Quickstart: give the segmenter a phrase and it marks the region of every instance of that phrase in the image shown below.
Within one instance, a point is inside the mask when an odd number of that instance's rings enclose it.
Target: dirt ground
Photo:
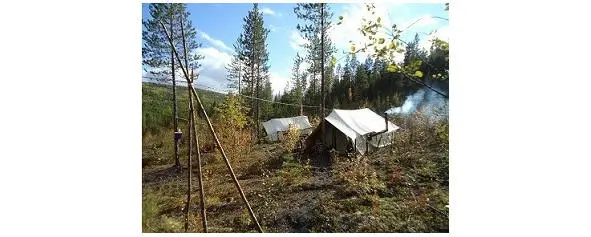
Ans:
[[[343,183],[342,173],[348,172],[356,165],[349,165],[350,161],[344,160],[339,163],[322,167],[309,165],[320,163],[308,162],[282,150],[281,144],[263,144],[256,147],[248,156],[239,161],[230,161],[242,188],[258,220],[265,232],[414,232],[448,232],[447,195],[447,186],[410,174],[395,185],[387,184],[393,162],[383,155],[377,154],[371,157],[371,165],[377,184],[366,184],[367,177],[362,176],[358,186],[351,186],[358,183]],[[149,203],[156,205],[154,214],[144,216],[144,232],[183,232],[184,213],[187,185],[186,179],[188,169],[184,168],[180,173],[169,165],[143,168],[143,187],[144,209],[152,208]],[[216,153],[203,154],[203,170],[208,228],[209,232],[257,232],[255,227],[224,163]],[[193,175],[189,232],[202,232],[201,223],[197,174],[197,166],[193,167]],[[366,193],[358,192],[354,190],[365,190],[368,186],[371,192]]]

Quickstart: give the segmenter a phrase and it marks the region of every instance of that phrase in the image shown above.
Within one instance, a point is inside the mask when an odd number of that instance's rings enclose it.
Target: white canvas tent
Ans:
[[[372,150],[390,145],[393,132],[400,128],[388,120],[387,123],[388,130],[378,135],[373,136],[370,141],[368,135],[386,130],[386,119],[367,108],[355,110],[342,110],[334,109],[325,119],[327,123],[325,134],[323,134],[327,146],[332,147],[340,151],[345,150],[349,142],[355,145],[357,151],[361,154],[365,154],[368,149]],[[321,125],[316,129],[319,130]]]
[[[298,117],[282,118],[276,118],[262,123],[265,130],[268,136],[266,137],[271,141],[276,141],[280,139],[282,133],[288,131],[290,125],[294,126],[300,130],[300,134],[309,134],[311,131],[311,126],[307,116],[296,116]]]

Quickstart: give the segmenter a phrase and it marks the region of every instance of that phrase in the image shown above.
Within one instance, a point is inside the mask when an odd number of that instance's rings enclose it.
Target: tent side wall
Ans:
[[[348,140],[346,135],[340,131],[329,122],[325,120],[325,128],[326,130],[324,136],[321,133],[321,125],[319,125],[311,132],[310,136],[306,139],[305,144],[305,150],[308,151],[314,144],[319,143],[321,138],[325,139],[326,143],[325,145],[329,148],[334,148],[337,152],[342,153],[346,152],[348,145],[349,140]]]
[[[347,138],[347,136],[335,127],[329,122],[325,121],[326,123],[325,129],[326,129],[324,137],[326,146],[329,148],[334,148],[337,152],[342,153],[346,152],[347,150],[347,146],[349,141]]]
[[[312,128],[309,123],[307,116],[300,116],[296,117],[284,118],[279,118],[271,119],[267,121],[262,123],[265,131],[267,135],[266,137],[269,141],[274,142],[283,140],[284,133],[288,131],[290,125],[294,125],[299,129],[300,135],[304,136],[310,134],[312,130]]]
[[[347,136],[340,132],[337,132],[335,138],[335,142],[336,142],[335,146],[335,150],[336,150],[341,153],[345,153],[347,150],[348,145],[349,141],[347,138]]]

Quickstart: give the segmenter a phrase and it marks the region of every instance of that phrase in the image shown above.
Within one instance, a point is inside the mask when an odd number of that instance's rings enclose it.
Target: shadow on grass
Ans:
[[[144,185],[146,184],[150,184],[155,183],[172,178],[175,178],[181,176],[186,168],[178,168],[173,165],[164,168],[158,169],[156,169],[152,171],[148,171],[143,174],[142,181]]]

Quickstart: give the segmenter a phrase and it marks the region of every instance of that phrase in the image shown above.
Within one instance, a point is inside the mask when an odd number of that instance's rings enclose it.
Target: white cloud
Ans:
[[[334,25],[331,30],[330,35],[331,39],[334,43],[337,50],[336,58],[340,59],[339,63],[343,63],[344,57],[343,51],[350,52],[351,45],[350,40],[354,43],[357,49],[358,49],[371,42],[367,37],[363,36],[359,30],[364,18],[368,19],[375,19],[380,16],[382,25],[387,28],[393,24],[397,24],[399,29],[404,29],[412,24],[411,29],[436,25],[439,22],[430,15],[424,15],[410,20],[406,20],[408,15],[410,14],[409,10],[400,3],[394,2],[378,2],[374,4],[375,6],[375,16],[368,12],[364,3],[354,3],[343,6],[343,10],[335,16],[343,16],[343,20],[341,25]],[[371,50],[368,52],[361,52],[357,54],[357,58],[361,63],[365,60],[367,56],[371,54]],[[386,31],[382,29],[377,33],[376,37],[384,37],[386,40],[392,37],[387,35]],[[404,53],[395,53],[394,60],[397,62],[402,62],[404,57]],[[400,15],[389,15],[396,7],[396,11],[402,10]]]
[[[289,43],[292,49],[300,54],[300,56],[304,56],[305,50],[303,46],[304,44],[308,43],[308,40],[304,39],[298,31],[294,29],[293,31],[292,29],[290,36]]]
[[[224,42],[220,40],[214,39],[211,37],[206,33],[201,31],[200,34],[200,36],[212,44],[212,45],[221,49],[224,50],[231,52],[233,51],[233,49],[227,46]]]
[[[196,72],[200,76],[196,79],[195,83],[198,88],[202,88],[210,90],[212,88],[219,92],[227,91],[227,82],[226,78],[227,72],[225,66],[231,62],[232,57],[228,52],[222,51],[214,47],[205,47],[196,49],[197,53],[205,57],[198,62],[202,65]],[[152,81],[152,77],[157,77],[153,74],[149,70],[166,71],[170,70],[169,65],[161,68],[147,68],[148,71],[142,70],[143,81]],[[185,79],[184,74],[178,67],[175,73],[177,82],[184,85]]]
[[[399,29],[404,30],[408,28],[408,29],[424,27],[435,25],[439,22],[430,15],[424,15],[405,22],[400,25]]]
[[[282,15],[281,13],[273,11],[273,10],[268,7],[263,7],[262,9],[261,7],[261,12],[264,14],[268,15],[281,17]]]
[[[445,26],[438,29],[427,36],[420,42],[420,47],[425,50],[429,51],[430,48],[433,40],[437,38],[444,41],[449,42],[449,26]]]
[[[274,72],[270,72],[270,76],[269,79],[271,83],[273,91],[273,94],[277,94],[284,91],[285,88],[290,78],[286,77]]]
[[[375,15],[372,16],[370,12],[368,12],[364,3],[354,3],[343,6],[343,11],[339,14],[334,14],[338,16],[343,16],[343,20],[341,25],[334,24],[329,34],[337,49],[337,58],[340,59],[343,55],[341,51],[350,52],[351,45],[350,40],[354,42],[357,48],[363,47],[365,44],[369,44],[370,41],[367,37],[363,36],[359,30],[364,18],[369,19],[381,18],[381,22],[384,26],[388,26],[394,24],[388,13],[392,7],[400,5],[400,3],[384,2],[378,2],[374,4],[375,6]],[[370,52],[363,53],[361,52],[357,55],[357,59],[361,62],[363,62]],[[385,31],[379,31],[376,37],[382,37],[387,38]]]
[[[204,56],[204,59],[200,62],[202,66],[199,71],[199,77],[196,81],[196,84],[216,88],[216,89],[225,90],[227,86],[226,76],[228,71],[224,67],[231,62],[231,56],[226,52],[221,51],[213,47],[209,47],[205,48],[201,48],[197,49],[198,53]]]

